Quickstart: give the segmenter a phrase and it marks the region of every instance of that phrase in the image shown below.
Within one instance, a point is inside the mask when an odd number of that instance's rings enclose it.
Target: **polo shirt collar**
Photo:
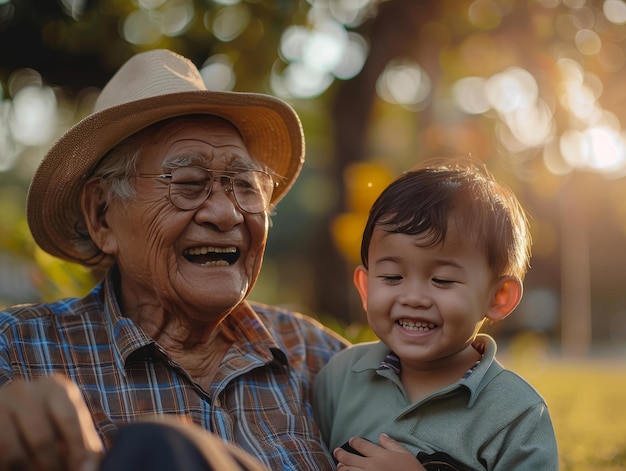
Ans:
[[[468,408],[472,407],[481,392],[491,381],[498,374],[504,369],[500,363],[496,359],[497,346],[495,340],[490,336],[486,334],[479,334],[476,338],[473,344],[477,349],[484,349],[484,353],[480,362],[469,377],[459,382],[470,391],[470,398],[468,402]]]
[[[490,336],[486,334],[478,334],[473,344],[477,350],[484,352],[481,360],[469,376],[465,379],[460,379],[455,385],[466,388],[470,392],[470,397],[468,403],[468,408],[472,407],[480,393],[489,383],[493,378],[503,370],[502,366],[495,358],[497,347],[495,340]],[[358,373],[370,370],[380,370],[382,362],[390,352],[390,348],[380,341],[370,343],[371,347],[367,351],[352,367],[352,371]],[[382,374],[390,379],[395,380],[397,376],[389,369]],[[449,391],[451,387],[446,387],[445,390]]]

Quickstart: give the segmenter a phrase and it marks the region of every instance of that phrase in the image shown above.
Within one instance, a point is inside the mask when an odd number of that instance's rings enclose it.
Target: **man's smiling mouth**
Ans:
[[[195,264],[206,266],[229,266],[236,263],[240,255],[239,249],[233,246],[231,247],[224,247],[202,246],[184,250],[183,255],[187,260]]]

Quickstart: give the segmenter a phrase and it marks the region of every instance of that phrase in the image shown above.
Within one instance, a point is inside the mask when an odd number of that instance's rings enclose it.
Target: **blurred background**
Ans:
[[[371,339],[351,278],[358,259],[361,232],[370,204],[391,179],[424,159],[440,156],[470,156],[484,161],[492,172],[515,191],[530,214],[534,243],[532,267],[526,279],[524,299],[516,311],[492,332],[514,364],[526,370],[555,404],[555,422],[565,451],[565,469],[617,469],[626,462],[626,435],[623,361],[626,345],[626,133],[626,2],[615,0],[0,0],[0,306],[84,294],[96,281],[86,269],[49,257],[34,245],[25,222],[24,206],[29,180],[48,147],[70,126],[88,114],[100,89],[123,62],[138,51],[168,47],[194,60],[210,89],[264,92],[286,99],[302,117],[307,143],[307,162],[298,182],[276,209],[263,272],[252,298],[263,302],[284,305],[315,316],[354,341]],[[548,382],[546,358],[568,360],[556,370],[570,372],[569,382]],[[581,438],[572,431],[592,431],[598,442],[581,459]],[[582,384],[603,385],[603,395],[582,394]],[[610,445],[596,435],[610,423],[614,431]],[[599,358],[588,371],[581,367]],[[563,366],[575,364],[574,374]]]

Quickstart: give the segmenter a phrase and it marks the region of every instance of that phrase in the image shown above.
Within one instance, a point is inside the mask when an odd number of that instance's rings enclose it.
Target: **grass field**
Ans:
[[[559,448],[561,471],[609,471],[626,470],[626,358],[603,358],[567,359],[548,354],[542,348],[533,348],[526,341],[523,346],[512,346],[499,356],[502,363],[519,373],[532,383],[546,399],[554,424]]]

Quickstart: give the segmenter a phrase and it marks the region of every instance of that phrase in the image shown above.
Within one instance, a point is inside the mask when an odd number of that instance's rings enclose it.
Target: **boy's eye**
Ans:
[[[402,280],[402,277],[398,275],[384,275],[382,276],[379,277],[385,282],[392,283]]]
[[[435,284],[442,285],[450,285],[454,283],[455,283],[455,281],[446,279],[437,278],[433,278],[432,280]]]

